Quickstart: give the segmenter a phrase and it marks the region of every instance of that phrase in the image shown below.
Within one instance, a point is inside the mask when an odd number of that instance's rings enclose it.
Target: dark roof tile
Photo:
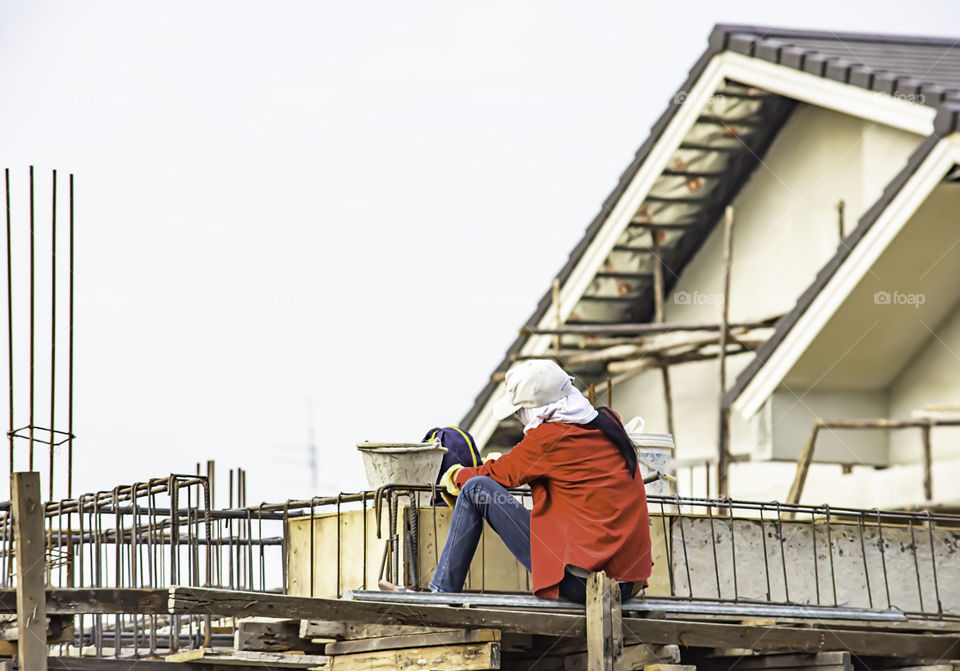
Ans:
[[[871,89],[873,85],[874,72],[870,67],[859,65],[850,68],[848,83],[866,89]]]
[[[763,39],[756,43],[754,54],[755,56],[775,63],[779,63],[781,50],[785,45],[782,41],[775,39]]]
[[[906,98],[913,102],[917,98],[920,92],[920,82],[916,79],[909,77],[897,78],[896,87],[893,93],[894,97],[901,97]]]
[[[845,83],[849,82],[850,70],[856,64],[848,60],[840,59],[831,59],[826,63],[825,74],[826,78]]]
[[[780,58],[780,64],[798,70],[803,70],[805,57],[808,52],[802,48],[794,46],[786,46],[781,49]]]
[[[819,76],[824,76],[828,59],[824,54],[817,52],[808,53],[804,61],[804,71]]]
[[[756,40],[756,36],[748,34],[734,33],[729,36],[727,49],[734,52],[753,57]]]
[[[934,131],[936,135],[943,136],[960,131],[960,100],[946,102],[940,106],[934,122]]]
[[[947,91],[944,87],[934,84],[921,84],[918,102],[928,105],[938,106],[944,101]]]
[[[888,71],[880,71],[874,74],[872,89],[876,91],[889,94],[892,94],[895,89],[897,80],[896,74]]]

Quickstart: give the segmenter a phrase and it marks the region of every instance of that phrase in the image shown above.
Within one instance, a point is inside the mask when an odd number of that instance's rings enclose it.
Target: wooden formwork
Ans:
[[[288,593],[292,595],[335,597],[346,591],[376,588],[388,539],[391,533],[388,513],[385,506],[381,513],[381,538],[377,538],[376,511],[372,509],[300,517],[289,520],[287,561]],[[449,531],[452,510],[447,507],[421,507],[417,509],[418,540],[415,549],[407,532],[414,510],[408,506],[400,506],[394,533],[398,534],[400,549],[398,560],[399,574],[407,584],[412,584],[411,557],[416,557],[416,587],[425,588],[432,577]],[[531,593],[530,574],[516,559],[496,533],[486,523],[464,586],[465,591]],[[659,515],[651,515],[654,571],[649,595],[668,595],[670,587],[664,526]]]

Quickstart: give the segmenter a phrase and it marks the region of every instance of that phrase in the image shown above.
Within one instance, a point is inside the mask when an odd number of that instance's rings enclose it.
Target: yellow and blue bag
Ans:
[[[479,466],[483,463],[480,453],[472,436],[467,431],[455,426],[435,427],[427,432],[423,439],[424,443],[439,438],[440,444],[448,450],[444,456],[439,472],[437,481],[453,464],[459,464],[469,467]]]

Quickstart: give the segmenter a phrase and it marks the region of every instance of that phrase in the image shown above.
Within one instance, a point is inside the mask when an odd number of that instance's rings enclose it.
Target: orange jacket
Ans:
[[[567,564],[591,571],[604,571],[611,577],[621,581],[641,581],[649,578],[652,568],[649,521],[644,485],[639,471],[632,478],[617,447],[600,431],[578,425],[555,422],[543,424],[533,429],[506,455],[477,467],[462,468],[456,476],[456,484],[461,487],[471,476],[487,476],[508,488],[530,483],[533,499],[531,518],[531,555],[533,594],[539,597],[555,598]]]

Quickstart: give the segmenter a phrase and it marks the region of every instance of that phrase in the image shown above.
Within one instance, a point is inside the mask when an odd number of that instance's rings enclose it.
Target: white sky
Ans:
[[[763,2],[276,2],[5,2],[0,12],[0,166],[12,169],[17,272],[25,270],[26,166],[38,170],[38,250],[48,250],[50,169],[77,174],[76,434],[75,494],[194,469],[197,460],[216,459],[222,496],[228,467],[246,467],[251,502],[358,490],[364,485],[357,440],[417,440],[428,427],[459,421],[702,50],[714,23],[733,22],[800,28],[941,35],[960,32],[960,5],[954,2],[901,1]],[[39,320],[37,412],[49,414],[49,326]],[[316,428],[320,465],[318,492],[311,491],[306,449],[311,421]],[[18,332],[18,394],[26,394],[25,342]],[[25,324],[25,275],[16,285],[19,322]],[[46,455],[37,458],[46,482]]]

